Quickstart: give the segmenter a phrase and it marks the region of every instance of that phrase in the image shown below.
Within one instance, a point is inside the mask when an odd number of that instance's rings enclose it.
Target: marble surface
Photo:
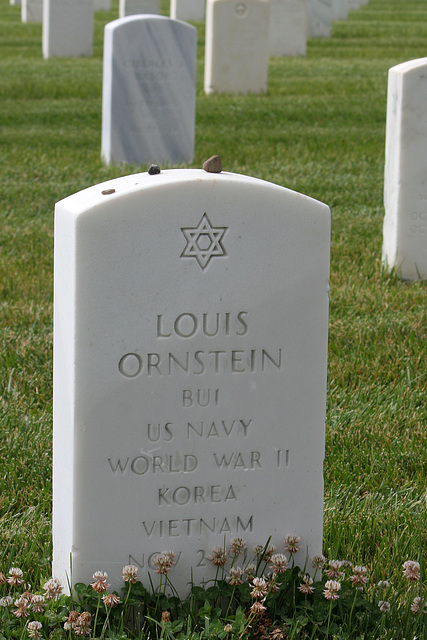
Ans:
[[[205,62],[204,88],[206,93],[218,92],[237,93],[262,93],[267,91],[268,67],[269,18],[270,6],[269,0],[207,0],[206,11]]]
[[[53,575],[65,582],[72,554],[73,580],[89,583],[95,570],[107,571],[112,590],[121,588],[121,568],[129,563],[139,566],[139,577],[148,587],[148,570],[155,582],[152,560],[156,553],[170,549],[178,560],[169,577],[182,596],[188,594],[190,575],[196,584],[214,577],[215,568],[207,558],[212,549],[238,536],[245,538],[249,549],[268,540],[284,553],[283,538],[291,533],[301,536],[301,550],[294,561],[303,567],[308,558],[322,551],[324,430],[326,399],[330,214],[328,206],[280,186],[241,175],[181,169],[131,175],[94,186],[58,202],[55,210]]]
[[[390,268],[394,267],[403,280],[427,280],[427,122],[426,115],[427,93],[427,57],[399,64],[389,70],[388,81],[384,196],[385,214],[383,228],[382,260]]]
[[[348,16],[348,0],[332,0],[332,20],[346,20]]]
[[[94,5],[94,0],[44,0],[43,9],[43,28],[42,45],[44,58],[57,57],[70,57],[91,56],[93,51]]]
[[[160,0],[119,0],[119,18],[121,18],[133,15],[144,14],[153,14],[157,15],[160,14]]]
[[[21,14],[22,22],[26,23],[29,22],[42,23],[43,19],[43,0],[22,0],[21,9]]]
[[[269,43],[269,52],[270,56],[285,56],[306,55],[308,9],[307,0],[270,0],[270,20]]]
[[[332,0],[308,0],[308,21],[307,26],[309,38],[326,37],[330,37],[331,33],[332,17]]]
[[[112,6],[112,4],[111,0],[94,0],[94,9],[97,11],[101,10],[110,11]]]
[[[104,49],[102,122],[102,157],[106,163],[155,163],[172,164],[192,161],[194,153],[195,121],[195,99],[197,32],[192,25],[165,17],[146,14],[126,17],[107,24],[105,28]]]
[[[187,21],[204,21],[205,17],[205,0],[171,0],[170,5],[170,14],[171,18]]]

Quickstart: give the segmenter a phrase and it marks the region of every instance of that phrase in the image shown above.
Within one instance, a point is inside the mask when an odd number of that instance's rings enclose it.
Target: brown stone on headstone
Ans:
[[[204,162],[203,167],[203,168],[206,172],[215,173],[221,173],[222,169],[222,164],[221,157],[217,155],[214,155]]]

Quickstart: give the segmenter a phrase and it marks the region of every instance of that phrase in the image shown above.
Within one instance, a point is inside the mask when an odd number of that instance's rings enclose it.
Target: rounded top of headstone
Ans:
[[[222,169],[222,163],[221,158],[219,155],[215,155],[213,156],[212,156],[207,160],[203,163],[203,170],[209,173],[221,173]]]

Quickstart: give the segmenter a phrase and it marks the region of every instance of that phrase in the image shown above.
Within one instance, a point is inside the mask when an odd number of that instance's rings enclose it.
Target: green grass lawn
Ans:
[[[225,170],[252,175],[294,189],[327,203],[332,211],[328,401],[326,432],[324,550],[332,556],[366,565],[376,578],[402,583],[402,564],[407,558],[426,563],[427,383],[427,283],[404,283],[383,271],[381,260],[387,71],[394,64],[427,55],[427,3],[423,0],[371,0],[344,22],[334,22],[331,39],[309,40],[306,57],[270,59],[268,94],[247,96],[203,95],[204,29],[199,24],[195,162],[190,166],[199,167],[208,156],[220,154]],[[53,209],[56,201],[93,184],[148,167],[105,167],[100,160],[103,25],[118,16],[117,0],[111,13],[96,13],[94,57],[87,59],[41,59],[41,25],[21,24],[20,9],[0,0],[0,160],[1,192],[0,217],[0,396],[0,571],[19,565],[34,585],[50,575],[51,553]]]

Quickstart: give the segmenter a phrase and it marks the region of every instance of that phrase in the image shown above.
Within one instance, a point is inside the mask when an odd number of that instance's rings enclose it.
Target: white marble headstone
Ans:
[[[119,0],[119,18],[121,18],[133,15],[144,14],[153,14],[157,15],[160,14],[160,0]]]
[[[382,260],[389,268],[394,267],[402,278],[406,280],[427,279],[427,108],[427,57],[402,63],[389,69],[388,83],[384,199],[385,211],[383,234]]]
[[[348,0],[332,0],[332,20],[346,20],[348,16]]]
[[[194,26],[162,16],[138,15],[116,20],[106,25],[104,41],[103,101],[102,122],[102,156],[106,163],[162,163],[171,164],[192,161],[194,153],[195,123],[195,88],[196,78],[197,32]]]
[[[331,33],[332,19],[332,0],[308,0],[308,38],[330,37]]]
[[[207,0],[206,14],[205,61],[204,87],[206,93],[218,92],[239,93],[264,93],[267,89],[268,63],[269,15],[269,0]]]
[[[204,21],[205,17],[205,0],[171,0],[170,5],[170,14],[171,18],[187,21]]]
[[[54,414],[53,574],[64,582],[72,556],[73,580],[89,583],[95,570],[106,571],[113,589],[120,589],[123,565],[138,565],[142,581],[148,586],[148,570],[155,580],[152,561],[156,553],[172,550],[178,562],[169,577],[182,596],[187,594],[191,571],[195,584],[213,577],[215,572],[208,558],[212,549],[237,536],[245,537],[249,549],[269,539],[283,553],[283,538],[291,533],[301,536],[301,549],[295,560],[301,567],[322,549],[324,432],[326,385],[330,211],[326,205],[277,185],[242,175],[182,169],[132,175],[97,185],[57,202],[55,213]]]
[[[21,14],[22,22],[26,23],[29,22],[41,23],[43,20],[43,0],[22,0],[21,9]]]
[[[269,43],[269,54],[272,56],[287,56],[306,55],[307,25],[308,11],[307,0],[270,0],[270,20]]]
[[[93,51],[94,5],[94,0],[43,0],[43,58],[58,57],[70,57],[91,56]]]
[[[106,11],[110,11],[111,9],[111,0],[94,0],[94,7],[96,11],[100,11],[101,10]]]

